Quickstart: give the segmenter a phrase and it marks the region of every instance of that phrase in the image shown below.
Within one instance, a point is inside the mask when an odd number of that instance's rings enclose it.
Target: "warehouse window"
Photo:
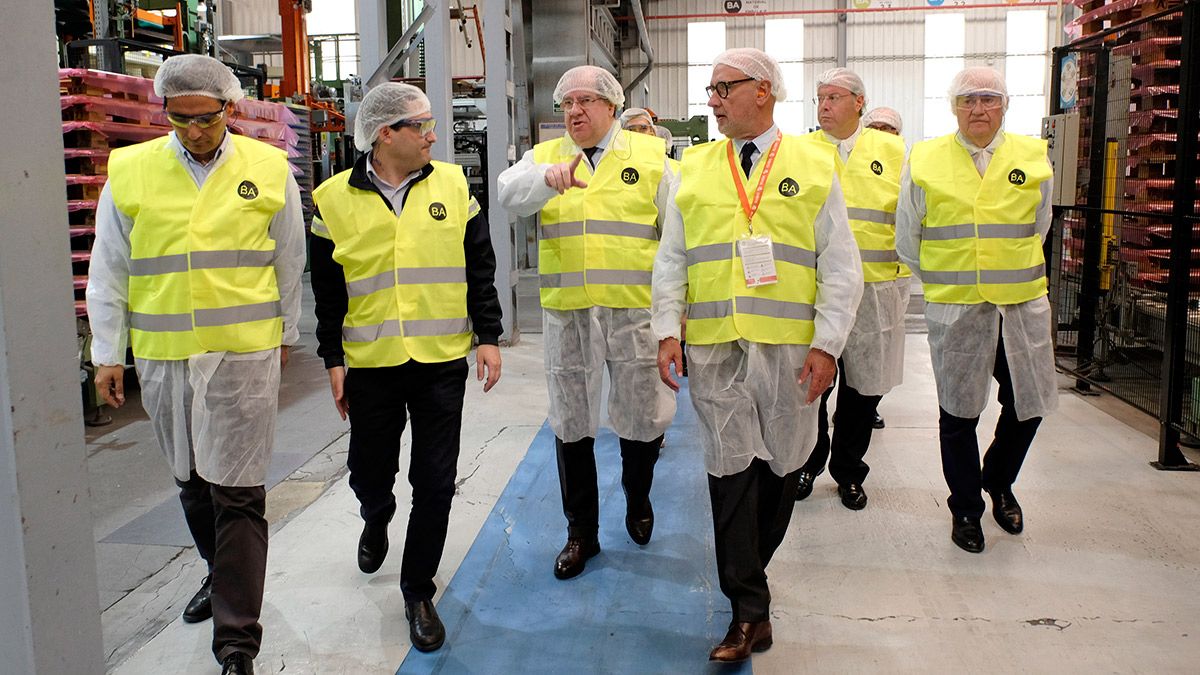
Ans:
[[[957,122],[949,104],[947,92],[953,77],[964,68],[965,15],[960,13],[930,12],[925,18],[924,44],[925,48],[924,71],[924,114],[923,137],[929,139],[952,132],[957,128]]]
[[[687,27],[687,57],[688,61],[687,88],[688,116],[702,115],[708,119],[709,134],[710,140],[718,136],[715,120],[711,115],[707,103],[708,98],[704,91],[710,81],[713,59],[725,49],[725,22],[703,22],[701,23],[689,23]]]
[[[1007,26],[1006,43],[1005,76],[1010,98],[1009,108],[1005,118],[1005,129],[1013,133],[1035,136],[1040,136],[1041,120],[1046,113],[1045,74],[1048,70],[1047,49],[1047,12],[1043,10],[1010,11],[1006,18]]]
[[[781,130],[787,133],[804,133],[806,129],[804,114],[805,87],[804,78],[804,19],[765,20],[765,51],[775,57],[781,67],[787,95],[787,100],[777,102],[774,109],[775,119]]]

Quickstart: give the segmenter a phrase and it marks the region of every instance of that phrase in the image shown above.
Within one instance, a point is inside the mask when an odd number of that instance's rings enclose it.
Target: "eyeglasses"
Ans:
[[[602,99],[594,97],[580,97],[582,98],[574,99],[569,98],[561,100],[560,107],[563,111],[569,111],[576,106],[583,107],[587,107]]]
[[[642,124],[632,124],[625,127],[626,130],[638,133],[646,133],[652,129],[652,125]]]
[[[171,112],[167,112],[167,119],[172,126],[182,129],[185,129],[192,125],[194,125],[202,129],[207,129],[212,127],[221,121],[225,114],[225,109],[224,107],[218,111],[196,115],[185,115]]]
[[[421,136],[427,135],[435,130],[436,124],[436,119],[432,118],[418,120],[402,120],[390,125],[390,128],[397,131],[402,127],[410,127],[416,129]]]
[[[710,99],[714,93],[719,97],[723,99],[728,98],[731,87],[737,84],[751,81],[755,81],[756,78],[749,77],[732,81],[719,81],[712,85],[705,87],[704,91]]]
[[[984,111],[995,110],[1001,108],[1003,104],[1003,97],[996,95],[969,95],[967,96],[956,96],[954,100],[955,107],[959,110],[964,111],[968,111],[974,109],[978,104]]]
[[[840,101],[849,98],[854,98],[854,95],[848,94],[829,94],[827,95],[818,95],[813,100],[814,103],[819,106],[824,103],[827,102],[834,106]]]

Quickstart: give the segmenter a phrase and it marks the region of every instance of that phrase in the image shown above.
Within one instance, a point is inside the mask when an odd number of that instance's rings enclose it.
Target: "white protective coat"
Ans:
[[[1006,357],[1013,385],[1015,411],[1020,421],[1045,416],[1057,410],[1057,378],[1054,359],[1050,306],[1046,295],[1027,302],[1011,305],[926,303],[925,313],[929,331],[928,338],[940,406],[955,417],[978,418],[989,400],[996,349],[1002,323]],[[900,198],[897,210],[897,252],[918,279],[922,223],[926,213],[926,197],[923,189],[913,183],[907,165],[902,173]],[[982,176],[995,150],[1005,140],[1001,130],[986,148],[977,148],[959,134],[958,141],[971,153]],[[1048,179],[1041,186],[1041,199],[1035,222],[1040,236],[1045,240],[1051,224],[1050,194],[1053,187]]]
[[[675,397],[657,376],[657,342],[651,333],[649,309],[592,308],[562,311],[543,308],[546,374],[550,400],[549,425],[563,442],[573,442],[585,437],[595,437],[599,426],[603,372],[607,366],[612,386],[608,408],[610,424],[619,437],[647,442],[663,434],[673,418],[676,408]],[[497,179],[499,200],[515,215],[526,216],[537,213],[557,192],[545,184],[544,175],[550,165],[535,162],[532,150],[526,152],[518,163],[502,172]],[[664,172],[656,193],[655,202],[661,217],[675,178],[664,157]],[[592,159],[597,164],[603,161],[619,127],[615,120]]]
[[[254,486],[264,484],[273,442],[280,372],[279,348],[244,354],[213,352],[178,361],[135,359],[141,386],[141,398],[155,434],[176,478],[187,481],[193,468],[208,482],[229,486]],[[97,208],[97,238],[92,253],[87,296],[89,319],[93,331],[92,360],[97,365],[123,364],[128,340],[128,279],[131,253],[129,237],[134,221],[116,207],[108,186],[104,187]],[[268,234],[277,242],[274,263],[283,314],[283,345],[293,345],[299,341],[300,282],[305,262],[303,217],[298,185],[289,173],[284,208],[272,218]],[[227,135],[215,159],[205,166],[193,161],[173,135],[170,145],[198,186],[235,150]]]

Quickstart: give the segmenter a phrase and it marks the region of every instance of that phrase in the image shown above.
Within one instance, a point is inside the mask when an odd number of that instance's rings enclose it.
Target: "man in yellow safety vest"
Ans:
[[[175,130],[167,136],[111,152],[109,177],[97,208],[97,236],[91,260],[87,298],[99,392],[114,408],[124,403],[123,376],[127,340],[131,344],[141,385],[141,398],[159,443],[172,466],[189,529],[210,573],[183,613],[186,623],[214,618],[213,650],[225,673],[251,673],[262,640],[261,614],[268,540],[264,485],[273,443],[281,370],[299,336],[300,280],[304,266],[304,229],[299,190],[282,150],[227,131],[227,123],[243,94],[238,80],[225,64],[204,55],[179,55],[166,60],[155,75],[155,92],[165,100],[166,117]]]
[[[1042,243],[1051,225],[1051,173],[1045,141],[1000,130],[1009,101],[1003,76],[989,67],[970,67],[955,76],[948,94],[959,125],[956,133],[916,144],[903,176],[897,215],[897,251],[923,283],[931,356],[940,406],[939,430],[943,471],[951,493],[947,501],[952,517],[952,541],[967,552],[980,553],[986,541],[979,521],[986,507],[980,489],[991,494],[994,520],[1007,532],[1015,535],[1023,530],[1023,512],[1011,490],[1043,416],[1057,409],[1057,389]],[[1001,415],[981,469],[975,428],[986,405],[991,377],[998,381]]]
[[[765,569],[784,536],[794,504],[799,471],[817,436],[817,401],[832,382],[862,294],[862,270],[838,180],[834,146],[780,133],[773,116],[775,103],[786,98],[783,77],[776,60],[756,49],[730,49],[716,57],[708,87],[709,105],[726,140],[693,146],[684,152],[680,182],[665,221],[663,239],[653,269],[653,330],[659,341],[658,366],[662,380],[677,389],[669,367],[680,373],[679,320],[686,308],[688,319],[689,391],[702,427],[720,586],[732,605],[732,619],[726,637],[709,653],[712,661],[740,661],[771,646],[770,598]]]
[[[370,90],[361,102],[355,121],[354,145],[364,153],[351,168],[330,178],[313,191],[317,214],[313,221],[311,244],[312,282],[316,301],[318,354],[324,359],[336,408],[344,420],[349,415],[351,431],[348,459],[349,483],[359,501],[364,525],[357,551],[358,567],[370,575],[380,568],[388,551],[388,524],[398,508],[393,490],[406,418],[412,421],[410,480],[413,497],[399,578],[411,642],[420,651],[434,651],[444,644],[445,630],[432,601],[437,587],[434,582],[446,540],[460,446],[464,394],[473,334],[478,340],[476,373],[488,392],[501,376],[501,312],[494,286],[495,258],[484,213],[470,193],[461,166],[430,160],[430,148],[437,139],[429,100],[421,90],[409,84],[385,83]]]

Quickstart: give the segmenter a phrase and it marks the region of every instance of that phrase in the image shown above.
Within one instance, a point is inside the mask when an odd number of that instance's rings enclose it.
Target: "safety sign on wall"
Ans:
[[[765,12],[768,11],[768,0],[722,0],[722,5],[725,12],[729,14],[744,14]]]

